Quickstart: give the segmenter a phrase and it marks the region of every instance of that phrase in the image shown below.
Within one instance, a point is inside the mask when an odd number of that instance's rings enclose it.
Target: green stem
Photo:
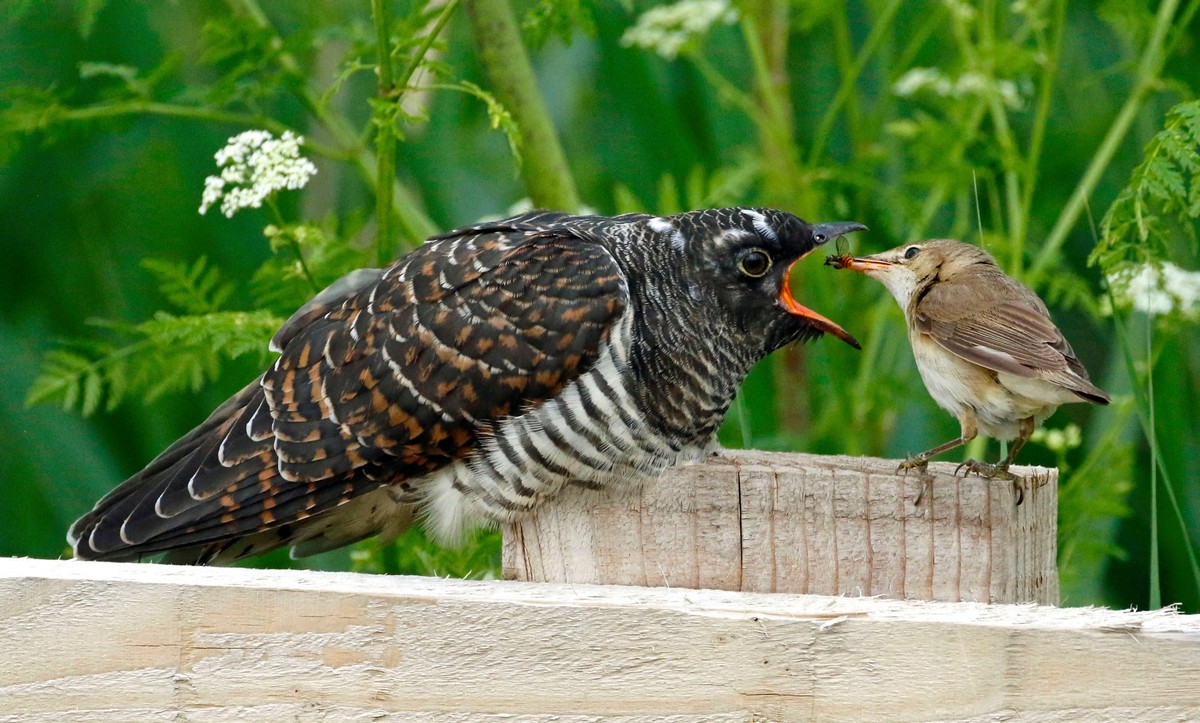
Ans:
[[[905,241],[914,241],[925,237],[929,227],[945,199],[948,192],[948,184],[944,182],[937,186],[927,195],[916,223],[910,224]],[[986,102],[979,101],[967,118],[961,138],[949,154],[947,166],[956,165],[963,157],[970,140],[976,137],[976,132],[987,111]]]
[[[702,52],[690,53],[686,56],[695,66],[705,79],[717,92],[719,98],[741,111],[761,128],[760,114],[752,96],[744,92],[718,70],[707,58]]]
[[[465,6],[474,38],[478,58],[497,98],[512,116],[517,126],[522,155],[521,173],[533,204],[537,207],[569,211],[575,211],[580,206],[576,188],[557,135],[545,107],[508,0],[466,0]]]
[[[137,99],[75,108],[57,108],[54,115],[18,125],[13,129],[23,132],[33,132],[44,129],[53,123],[63,122],[74,123],[136,115],[147,115],[235,125],[243,127],[256,127],[266,129],[277,135],[293,129],[282,123],[268,117],[213,108]],[[304,146],[317,154],[337,160],[348,160],[347,155],[340,150],[306,139]]]
[[[754,108],[748,116],[756,124],[764,177],[765,202],[771,205],[805,208],[811,207],[815,202],[808,193],[811,177],[802,167],[799,151],[795,142],[786,66],[786,44],[776,45],[774,54],[769,54],[758,20],[761,15],[771,22],[786,22],[789,7],[769,1],[746,7],[740,21],[743,39],[753,70]]]
[[[1184,549],[1188,559],[1196,589],[1200,592],[1200,563],[1190,537],[1190,530],[1184,517],[1165,459],[1155,443],[1151,443],[1152,462],[1162,479],[1162,486],[1180,529],[1184,542]],[[1149,402],[1146,397],[1146,392],[1137,385],[1137,371],[1129,345],[1128,336],[1118,314],[1114,313],[1115,330],[1135,399],[1135,404],[1143,433],[1148,440],[1156,439]],[[1116,308],[1115,300],[1109,288],[1108,295],[1110,303]],[[1154,534],[1151,544],[1154,551],[1157,547],[1157,534]],[[1152,581],[1151,596],[1155,592]],[[1155,502],[1152,490],[1152,504]],[[1155,478],[1152,472],[1152,483]]]
[[[1140,60],[1133,89],[1118,113],[1087,168],[1067,202],[1030,268],[1029,277],[1034,279],[1046,273],[1054,262],[1061,247],[1083,211],[1085,203],[1115,155],[1150,92],[1159,82],[1159,75],[1166,61],[1165,41],[1180,0],[1161,0],[1151,36]],[[1193,10],[1197,3],[1193,3],[1188,9]]]
[[[839,93],[849,77],[857,79],[858,73],[855,68],[857,54],[854,50],[854,41],[849,26],[848,12],[832,13],[830,21],[832,27],[831,40],[834,49],[833,56],[840,81]],[[858,148],[856,140],[861,125],[860,118],[860,107],[858,94],[849,94],[840,105],[841,111],[845,117],[845,129],[850,149]],[[824,114],[828,116],[828,108]],[[879,29],[876,25],[872,30]]]
[[[1200,0],[1191,0],[1191,2],[1185,7],[1180,16],[1180,22],[1174,24],[1171,35],[1166,44],[1165,55],[1167,58],[1173,55],[1185,38],[1190,37],[1190,30],[1191,20],[1200,9]]]
[[[329,108],[308,84],[308,76],[289,52],[279,52],[280,67],[296,81],[297,96],[305,108],[345,151],[352,165],[367,184],[374,187],[377,182],[379,165],[376,156],[364,146],[350,122]],[[413,191],[397,181],[393,186],[395,212],[409,242],[415,245],[440,229],[422,209],[420,200]],[[272,43],[276,48],[282,48],[282,39],[256,0],[227,0],[233,8],[239,6],[261,27],[274,33]]]
[[[1021,203],[1021,216],[1026,222],[1031,217],[1034,193],[1038,183],[1042,149],[1053,93],[1053,89],[1059,67],[1066,25],[1066,0],[1054,0],[1054,36],[1046,56],[1045,67],[1038,93],[1038,98],[1031,130],[1031,137],[1025,167],[1026,175]],[[1019,236],[1014,233],[1014,256],[1020,259],[1023,265],[1027,232],[1027,227]]]
[[[1152,609],[1159,609],[1162,605],[1157,498],[1158,485],[1157,476],[1157,464],[1152,462],[1150,480],[1150,563],[1149,604]],[[1157,440],[1154,390],[1153,385],[1153,368],[1154,358],[1152,340],[1154,317],[1147,314],[1146,327],[1146,398],[1148,410],[1148,441],[1154,457],[1158,457],[1159,451]]]
[[[411,80],[458,5],[458,0],[452,0],[443,7],[434,25],[426,34],[420,46],[398,78],[393,79],[393,64],[391,46],[391,0],[372,0],[372,9],[376,30],[378,74],[378,97],[384,103],[399,104]],[[397,144],[399,139],[394,115],[386,114],[385,118],[376,123],[376,206],[377,228],[376,248],[377,264],[385,267],[392,258],[396,248],[395,232],[397,188],[396,171]],[[411,227],[408,234],[413,235]]]
[[[754,449],[753,442],[753,437],[748,405],[745,400],[745,394],[740,392],[735,396],[735,401],[738,417],[742,449]]]
[[[754,73],[754,81],[761,105],[766,110],[771,126],[779,139],[791,139],[791,120],[786,96],[776,78],[763,45],[763,40],[754,17],[748,14],[741,21],[744,39],[751,61]]]
[[[815,165],[823,150],[840,108],[853,97],[857,82],[867,63],[892,28],[892,20],[902,5],[902,0],[891,0],[872,24],[872,28],[848,71],[842,75],[841,83],[832,101],[826,109],[818,126],[809,154],[809,165]]]
[[[394,212],[394,187],[395,183],[397,131],[395,125],[398,119],[392,114],[383,113],[383,117],[375,117],[376,158],[378,162],[375,186],[376,206],[376,263],[381,266],[386,265],[395,247]],[[391,55],[391,0],[371,0],[372,15],[376,31],[377,61],[377,98],[380,104],[396,104],[399,95],[393,81],[393,63]]]
[[[319,293],[322,288],[317,282],[307,263],[300,245],[294,233],[289,227],[278,208],[272,195],[266,199],[268,209],[272,214],[281,233],[286,234],[290,247],[296,256],[302,273],[308,282],[314,294]]]
[[[889,73],[896,71],[905,72],[912,68],[926,42],[942,24],[948,11],[947,5],[943,3],[937,3],[925,11],[922,21],[908,37],[904,47],[887,69]],[[887,78],[889,86],[900,77],[897,75]]]
[[[436,40],[441,34],[453,13],[457,8],[460,0],[450,0],[443,7],[434,25],[426,35],[419,49],[414,55],[397,80],[396,85],[401,95],[409,89],[409,83]]]
[[[885,342],[891,347],[896,339],[887,330],[888,312],[894,303],[889,295],[885,295],[868,308],[870,334],[866,338],[866,342],[854,382],[850,389],[859,390],[870,390],[875,388],[877,375],[886,375],[887,370],[883,368],[883,350]],[[853,429],[873,432],[878,426],[881,415],[873,414],[877,408],[880,395],[859,393],[851,397]],[[847,450],[847,454],[864,454],[871,450],[864,438],[866,434],[851,434],[852,449]]]
[[[1019,246],[1018,238],[1024,238],[1026,222],[1021,206],[1021,180],[1018,170],[1024,165],[1001,97],[996,87],[994,60],[995,54],[995,33],[996,12],[992,2],[984,2],[978,14],[979,32],[979,53],[972,44],[970,32],[965,20],[956,20],[954,24],[956,40],[969,65],[991,81],[991,86],[984,89],[984,99],[995,130],[995,138],[1000,149],[1004,180],[1004,215],[1007,219],[1008,234],[1011,248],[1017,250]],[[1020,277],[1023,258],[1019,253],[1015,253],[1010,263],[1010,273]],[[1003,218],[998,213],[995,218]]]
[[[988,91],[990,115],[996,131],[996,137],[1003,157],[1005,206],[1009,229],[1010,246],[1013,250],[1009,272],[1018,278],[1022,275],[1023,257],[1020,247],[1026,232],[1026,223],[1027,219],[1022,211],[1021,179],[1017,169],[1024,166],[1008,121],[1007,113],[999,96],[993,89]]]

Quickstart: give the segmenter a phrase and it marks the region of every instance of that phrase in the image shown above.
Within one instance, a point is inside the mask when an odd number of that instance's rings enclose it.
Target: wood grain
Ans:
[[[934,481],[919,505],[914,504],[920,490],[918,477],[894,474],[898,461],[873,458],[740,451],[726,452],[704,464],[672,468],[655,483],[624,497],[573,489],[504,531],[504,576],[529,581],[614,584],[836,595],[880,595],[894,598],[954,601],[1055,603],[1059,600],[1056,564],[1057,470],[1035,467],[1013,468],[1026,478],[1023,504],[1017,506],[1011,482],[953,476],[954,464],[933,463]]]
[[[1200,719],[1200,619],[1165,611],[1142,613],[1048,607],[741,593],[724,591],[467,581],[329,573],[0,559],[0,722],[328,720],[561,722],[722,721],[1175,721]]]

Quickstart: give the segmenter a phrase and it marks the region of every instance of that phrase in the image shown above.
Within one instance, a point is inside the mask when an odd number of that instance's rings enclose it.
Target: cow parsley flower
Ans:
[[[909,97],[925,90],[937,96],[951,98],[974,97],[984,97],[993,91],[1008,108],[1020,109],[1024,103],[1022,86],[1012,80],[1002,79],[992,79],[980,73],[972,71],[965,72],[955,79],[951,79],[936,68],[916,67],[910,69],[894,82],[892,88],[893,93],[900,97]]]
[[[312,162],[300,155],[300,147],[304,138],[286,130],[278,139],[266,130],[250,130],[230,138],[225,146],[214,155],[220,171],[219,175],[206,177],[199,213],[205,214],[210,207],[220,202],[221,213],[230,218],[239,210],[246,208],[259,208],[269,195],[283,189],[297,190],[305,186],[318,169]]]
[[[1081,445],[1082,441],[1081,428],[1072,422],[1065,427],[1061,429],[1050,429],[1043,427],[1038,428],[1032,435],[1031,440],[1042,444],[1052,451],[1062,454]]]
[[[639,16],[635,25],[627,29],[621,39],[622,46],[650,50],[669,60],[673,60],[692,42],[705,34],[717,23],[730,24],[736,22],[738,16],[727,0],[682,0],[675,3],[652,8]]]
[[[1129,307],[1149,315],[1166,315],[1177,311],[1183,318],[1194,319],[1200,316],[1200,271],[1188,271],[1170,262],[1151,263],[1123,268],[1110,275],[1108,279],[1118,306]]]

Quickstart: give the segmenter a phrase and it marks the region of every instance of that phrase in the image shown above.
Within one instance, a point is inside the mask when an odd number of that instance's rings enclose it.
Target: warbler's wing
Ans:
[[[307,520],[388,484],[412,494],[411,481],[471,453],[479,432],[504,416],[517,414],[554,396],[594,362],[614,320],[626,307],[625,287],[615,261],[599,244],[574,234],[562,215],[540,215],[466,229],[434,239],[383,273],[367,271],[314,300],[284,325],[274,342],[283,349],[275,365],[143,470],[110,493],[72,527],[69,536],[79,558],[128,559],[166,550],[197,550],[191,561],[258,553],[280,545],[302,543],[314,533],[316,522]],[[353,542],[333,534],[335,543]]]
[[[914,327],[957,356],[991,370],[1028,378],[1040,378],[1070,390],[1087,400],[1099,404],[1108,404],[1109,396],[1090,382],[1088,373],[1059,329],[1052,321],[1044,304],[1036,294],[997,271],[977,273],[961,279],[947,279],[935,283],[919,294],[911,314]]]

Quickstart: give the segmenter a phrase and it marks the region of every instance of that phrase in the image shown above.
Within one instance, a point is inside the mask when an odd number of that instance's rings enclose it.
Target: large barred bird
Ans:
[[[609,489],[644,482],[673,464],[702,459],[749,368],[785,344],[829,333],[858,346],[841,327],[794,301],[786,282],[791,265],[825,241],[865,227],[856,223],[811,224],[778,210],[731,208],[656,217],[642,214],[607,217],[536,212],[438,235],[385,270],[365,269],[343,278],[295,313],[275,335],[271,348],[281,354],[271,368],[212,413],[209,418],[102,499],[67,534],[78,559],[129,560],[166,552],[169,562],[222,563],[288,545],[293,556],[312,555],[376,535],[391,538],[421,516],[437,539],[454,542],[468,528],[510,520],[542,504],[570,483]]]

